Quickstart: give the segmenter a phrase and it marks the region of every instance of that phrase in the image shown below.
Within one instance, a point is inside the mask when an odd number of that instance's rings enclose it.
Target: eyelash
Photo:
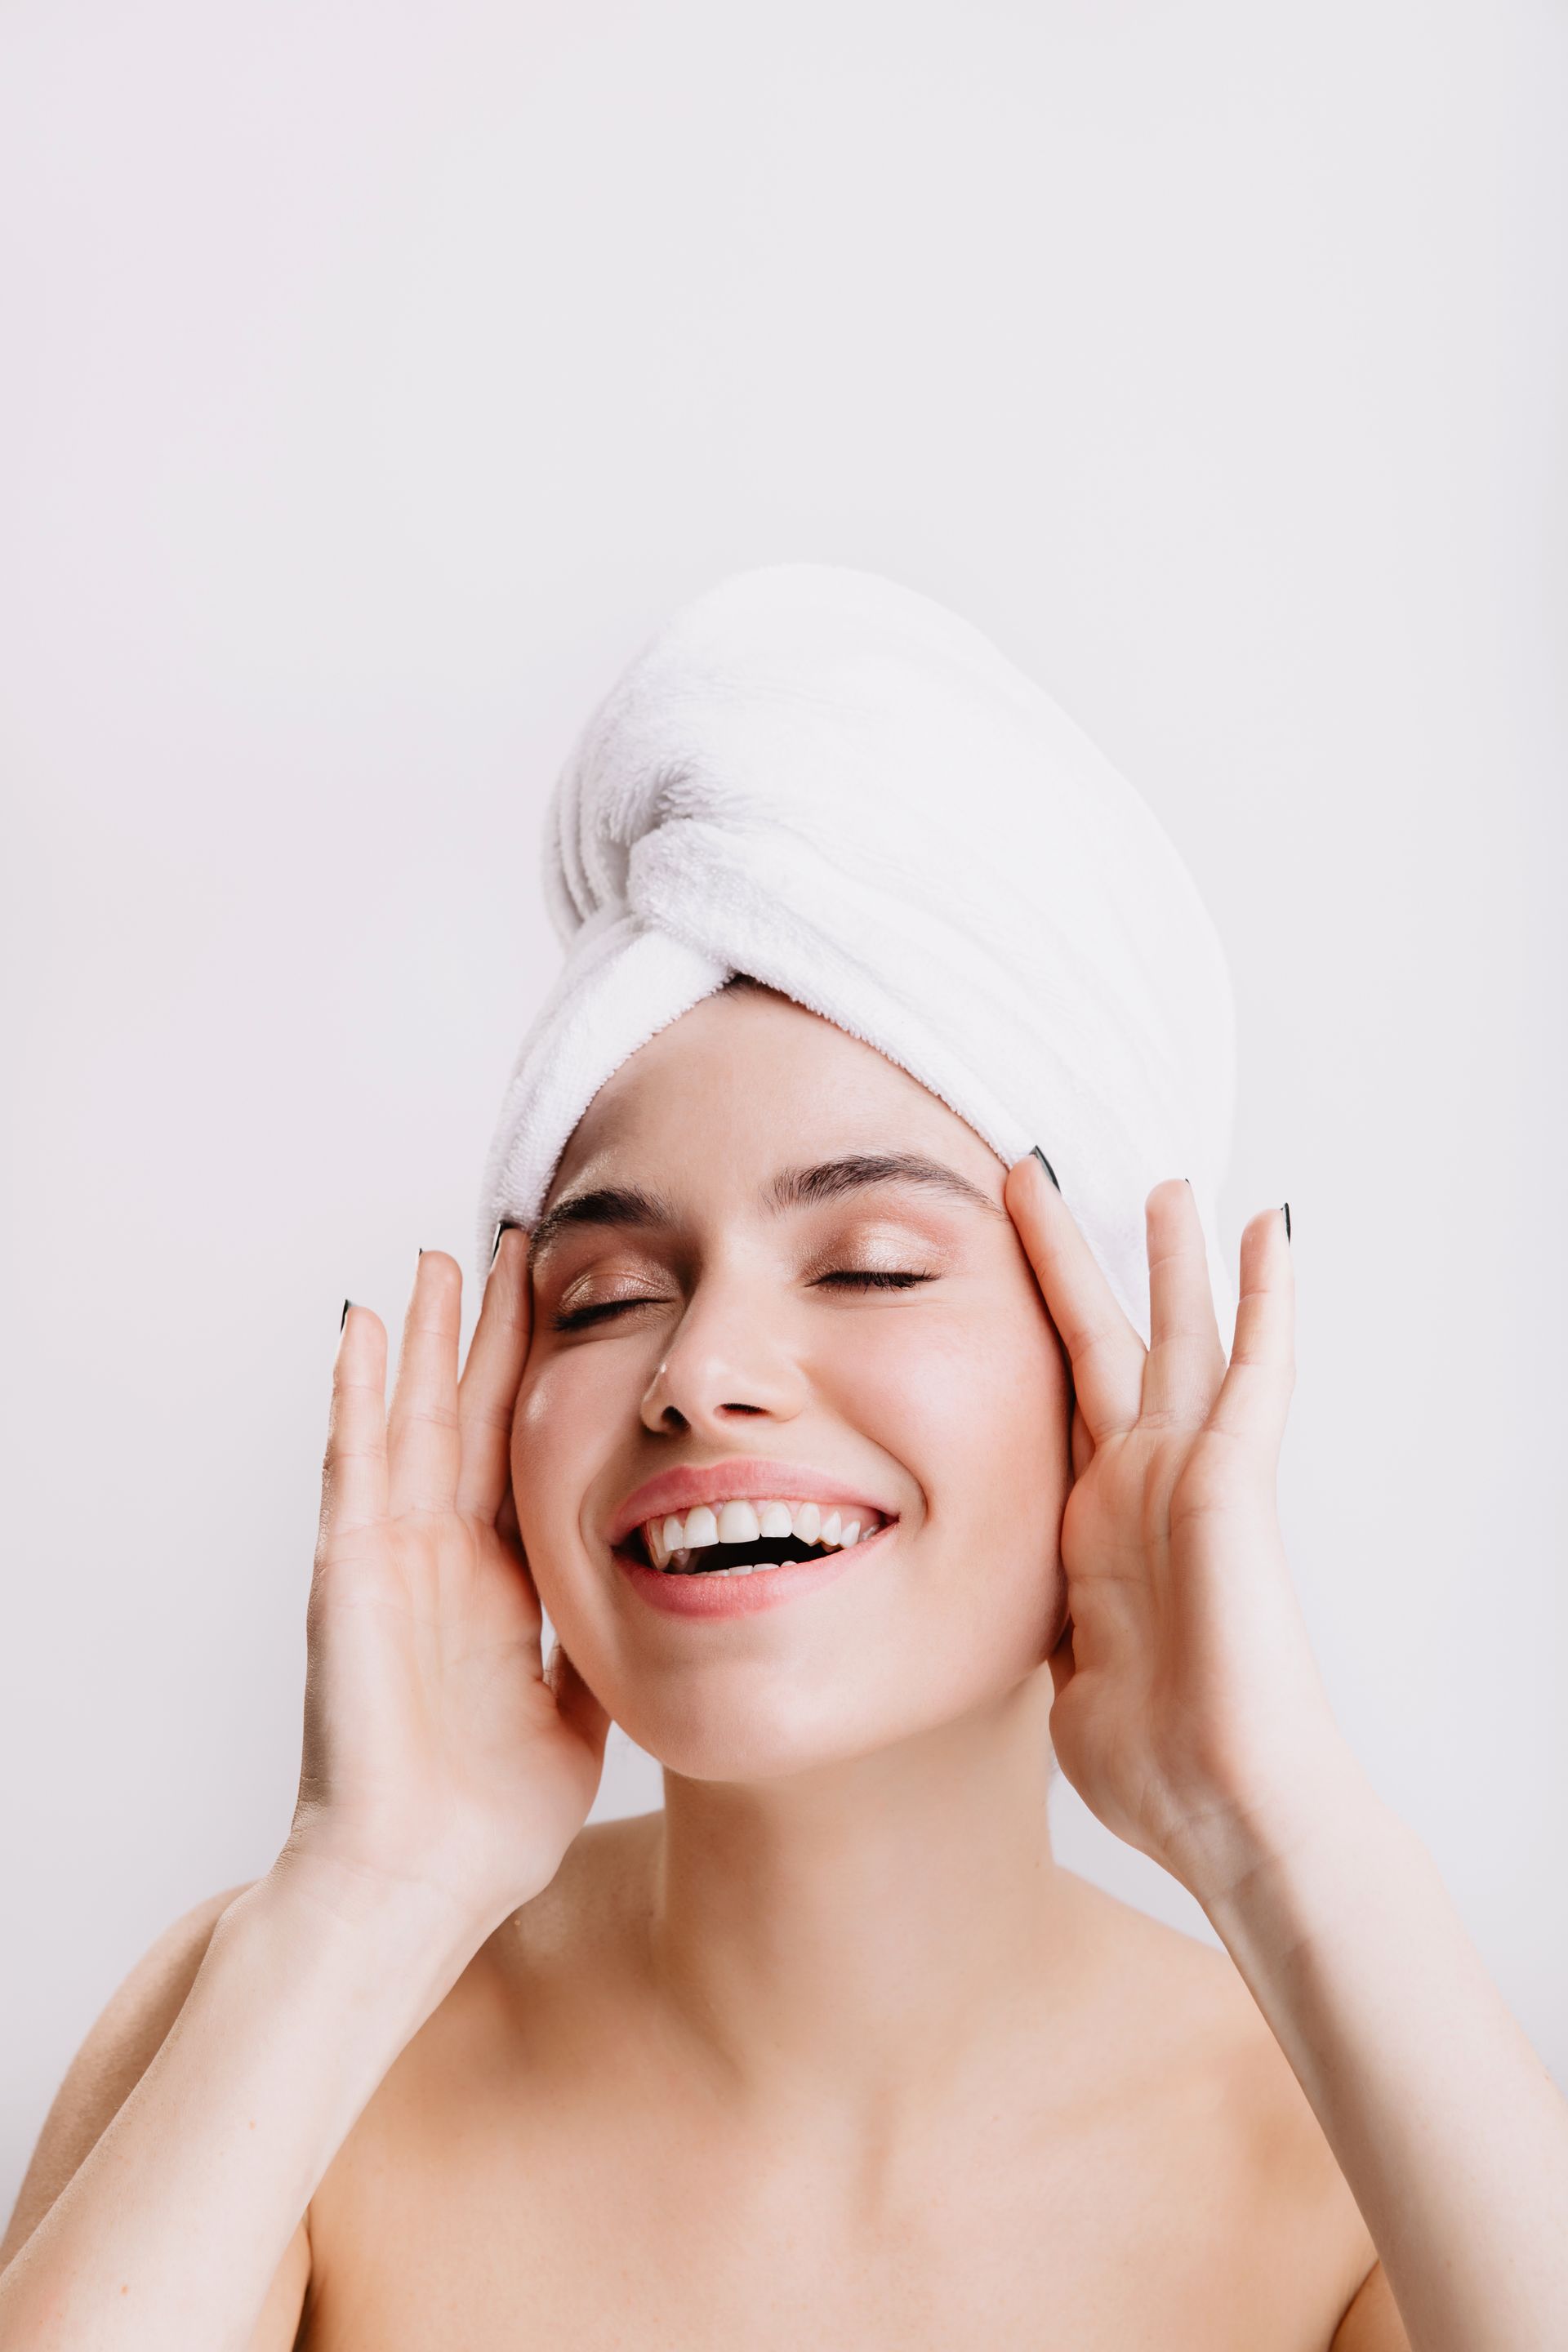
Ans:
[[[937,1278],[926,1272],[868,1270],[837,1270],[818,1278],[822,1285],[906,1289]],[[571,1331],[607,1318],[629,1308],[651,1302],[643,1298],[603,1302],[564,1314],[557,1314],[551,1323],[554,1331]]]

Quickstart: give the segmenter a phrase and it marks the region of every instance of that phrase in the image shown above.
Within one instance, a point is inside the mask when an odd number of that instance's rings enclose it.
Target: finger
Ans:
[[[370,1308],[346,1302],[334,1368],[327,1440],[323,1461],[318,1557],[363,1528],[381,1524],[387,1512],[386,1417],[385,1412],[386,1334],[379,1318]]]
[[[389,1508],[394,1517],[411,1511],[443,1512],[452,1509],[461,1457],[457,1410],[457,1373],[462,1276],[456,1260],[444,1251],[433,1250],[421,1253],[405,1317],[398,1370],[388,1419]]]
[[[1078,1405],[1096,1446],[1113,1432],[1132,1427],[1139,1416],[1145,1351],[1141,1337],[1124,1313],[1071,1213],[1032,1152],[1008,1169],[1004,1200],[1019,1232],[1049,1313],[1068,1351]]]
[[[1239,1297],[1230,1364],[1209,1417],[1208,1425],[1258,1450],[1265,1460],[1277,1463],[1295,1381],[1294,1333],[1295,1305],[1292,1254],[1281,1211],[1270,1209],[1250,1219],[1241,1238]]]
[[[518,1392],[530,1340],[531,1305],[527,1270],[527,1234],[519,1226],[504,1227],[487,1279],[480,1311],[458,1391],[461,1462],[456,1494],[457,1509],[492,1526],[510,1489],[510,1438]]]
[[[1151,1344],[1142,1381],[1142,1418],[1203,1424],[1224,1379],[1226,1364],[1210,1281],[1204,1233],[1190,1183],[1184,1178],[1171,1178],[1155,1186],[1146,1199],[1146,1222],[1151,1304]]]

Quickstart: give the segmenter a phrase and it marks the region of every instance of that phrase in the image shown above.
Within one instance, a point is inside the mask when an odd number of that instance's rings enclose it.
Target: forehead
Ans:
[[[543,1206],[586,1181],[645,1181],[693,1197],[730,1189],[754,1190],[784,1166],[853,1152],[911,1152],[939,1159],[1000,1203],[1005,1166],[972,1128],[928,1088],[870,1045],[773,991],[749,990],[707,997],[646,1043],[602,1087],[567,1141]]]

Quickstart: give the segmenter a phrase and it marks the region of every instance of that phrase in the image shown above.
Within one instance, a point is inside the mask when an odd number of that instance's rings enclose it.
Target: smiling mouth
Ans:
[[[616,1549],[641,1568],[668,1576],[744,1576],[805,1562],[824,1560],[851,1547],[820,1542],[807,1543],[797,1538],[759,1538],[749,1541],[708,1543],[696,1548],[675,1549],[662,1566],[649,1557],[644,1528],[637,1528]],[[869,1533],[880,1533],[884,1522]]]

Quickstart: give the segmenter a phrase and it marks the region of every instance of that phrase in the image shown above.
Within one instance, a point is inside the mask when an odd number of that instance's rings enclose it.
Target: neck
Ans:
[[[822,2098],[882,2111],[930,2095],[1008,2037],[1082,1969],[1082,1938],[1071,1878],[1053,1862],[1047,1814],[1049,1679],[1042,1671],[983,1709],[882,1750],[767,1782],[704,1782],[665,1773],[666,1801],[654,1869],[650,1953],[657,1990],[721,2069],[748,2094]]]

